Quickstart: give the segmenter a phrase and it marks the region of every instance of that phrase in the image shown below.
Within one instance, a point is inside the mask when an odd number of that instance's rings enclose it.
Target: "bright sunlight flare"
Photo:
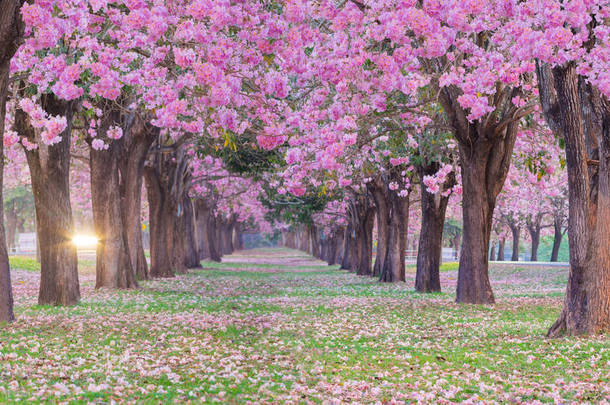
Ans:
[[[75,234],[72,239],[72,243],[76,246],[80,248],[85,247],[92,247],[96,246],[98,242],[98,238],[97,237],[93,235],[81,234]]]

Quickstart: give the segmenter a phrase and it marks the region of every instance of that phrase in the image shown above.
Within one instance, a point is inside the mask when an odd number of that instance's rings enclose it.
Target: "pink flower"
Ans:
[[[9,147],[15,144],[19,141],[19,137],[17,133],[15,131],[7,130],[5,132],[3,141],[4,147]]]
[[[99,139],[94,139],[92,142],[91,147],[96,150],[107,150],[109,147],[103,140]]]
[[[112,126],[108,129],[107,134],[107,136],[111,139],[120,139],[123,135],[123,133],[122,128],[121,128],[117,126]]]

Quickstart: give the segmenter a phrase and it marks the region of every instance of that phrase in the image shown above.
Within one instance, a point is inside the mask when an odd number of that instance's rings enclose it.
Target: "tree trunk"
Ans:
[[[16,243],[17,225],[19,220],[18,215],[14,208],[10,208],[5,213],[6,226],[7,242],[7,247],[9,252],[14,250]]]
[[[195,226],[195,217],[193,203],[189,196],[185,193],[183,200],[184,213],[186,249],[186,268],[201,268],[198,251],[198,244]]]
[[[324,242],[327,242],[322,245],[325,251],[325,255],[324,259],[329,265],[333,265],[337,263],[338,248],[339,240],[338,234],[334,230]]]
[[[244,249],[242,235],[242,224],[237,222],[234,228],[233,239],[233,244],[235,251],[239,251]]]
[[[496,245],[495,242],[492,242],[491,244],[491,248],[489,257],[489,261],[493,261],[495,258],[496,257],[495,248]]]
[[[387,245],[386,256],[380,277],[380,282],[398,282],[406,280],[405,269],[405,251],[407,248],[407,243],[410,196],[402,197],[398,196],[395,192],[388,189],[388,194],[390,203],[388,244]]]
[[[344,230],[343,228],[338,231],[337,236],[336,251],[335,264],[341,264],[344,254],[344,248],[345,228]]]
[[[310,225],[309,228],[310,228],[309,232],[311,241],[311,244],[312,256],[319,259],[320,257],[320,243],[319,238],[318,231],[315,225]]]
[[[497,197],[502,189],[508,172],[521,117],[529,113],[528,109],[515,106],[510,101],[520,94],[520,89],[516,87],[498,85],[499,91],[493,101],[495,110],[476,120],[469,120],[467,113],[458,102],[462,92],[456,86],[450,85],[439,89],[438,100],[446,115],[448,123],[459,146],[463,196],[463,239],[458,274],[456,301],[462,303],[488,304],[495,302],[488,274],[488,252],[493,216]]]
[[[519,261],[519,251],[520,233],[521,227],[515,224],[510,224],[510,227],[512,235],[512,254],[511,261]]]
[[[552,130],[564,135],[569,193],[569,211],[568,230],[570,257],[570,270],[563,311],[558,319],[548,332],[549,336],[592,334],[610,332],[610,240],[610,104],[599,92],[578,75],[575,64],[569,63],[558,67],[538,66],[538,82],[543,112]],[[590,160],[597,160],[596,164]]]
[[[553,262],[557,262],[560,248],[563,236],[562,225],[562,221],[559,219],[554,219],[554,237],[552,251],[550,261]]]
[[[233,239],[232,235],[235,224],[234,220],[231,219],[227,220],[222,220],[222,224],[220,228],[220,235],[222,242],[222,255],[228,255],[232,254],[234,250],[233,243]]]
[[[121,208],[123,225],[131,264],[138,279],[143,280],[149,278],[147,261],[144,252],[142,237],[141,205],[144,165],[151,146],[159,134],[159,130],[151,127],[137,117],[132,116],[122,139],[122,145],[119,165],[120,175]]]
[[[461,244],[461,233],[458,233],[453,239],[452,243],[455,250],[454,251],[454,259],[457,260],[459,259],[459,255]]]
[[[439,193],[433,194],[427,191],[427,186],[423,183],[424,176],[433,175],[440,169],[440,164],[435,162],[428,165],[419,167],[421,190],[421,205],[422,219],[418,250],[415,289],[420,292],[441,292],[440,279],[440,268],[442,252],[442,241],[446,210],[450,196],[442,196],[440,192],[452,188],[455,184],[455,179],[453,175],[448,178],[442,189]]]
[[[381,277],[382,270],[384,267],[384,262],[386,258],[388,246],[390,209],[388,203],[386,193],[384,193],[385,185],[382,179],[378,178],[374,183],[370,182],[367,187],[371,193],[376,208],[377,224],[377,239],[376,256],[373,271],[373,276]]]
[[[206,235],[207,233],[208,246],[210,254],[210,260],[220,262],[222,256],[221,251],[220,240],[216,237],[217,233],[217,219],[211,212],[208,217],[207,230]]]
[[[344,246],[343,250],[344,252],[343,259],[341,263],[341,269],[349,270],[350,272],[354,272],[356,268],[356,264],[358,260],[357,253],[356,241],[354,228],[350,222],[345,231]]]
[[[198,199],[195,203],[197,240],[200,260],[207,259],[218,262],[220,262],[221,258],[216,245],[215,230],[211,213],[211,209],[204,200]]]
[[[531,252],[530,261],[534,262],[537,261],[537,254],[539,245],[541,228],[539,223],[535,223],[528,226],[528,230],[530,235],[531,241]]]
[[[185,196],[180,196],[177,200],[176,208],[166,211],[165,214],[168,218],[165,223],[173,223],[173,226],[169,228],[171,233],[167,239],[171,241],[168,247],[168,251],[170,258],[170,264],[177,274],[184,274],[188,271],[187,250],[188,243],[187,240],[187,222],[186,209],[184,203],[183,203]],[[171,203],[168,207],[172,207]]]
[[[3,148],[4,132],[10,61],[19,46],[19,40],[23,33],[24,25],[20,18],[20,8],[24,1],[4,0],[0,4],[0,214],[4,212],[3,201],[3,184],[4,152]],[[0,322],[9,322],[14,320],[12,291],[10,271],[4,226],[3,215],[0,215]]]
[[[149,207],[150,261],[149,275],[154,278],[159,277],[174,277],[175,273],[170,263],[170,258],[167,248],[169,244],[167,228],[174,225],[165,223],[168,218],[164,214],[166,202],[159,182],[154,169],[145,167],[144,174],[147,196]]]
[[[497,261],[504,261],[505,259],[505,238],[501,238],[499,242],[498,252],[497,257]]]
[[[106,287],[111,288],[133,288],[137,287],[135,272],[130,259],[127,237],[124,226],[119,181],[119,165],[118,158],[120,151],[120,142],[112,140],[108,150],[97,150],[90,148],[91,188],[94,228],[99,239],[97,248],[96,261],[96,288]]]
[[[156,152],[153,160],[144,167],[144,175],[147,191],[150,213],[150,245],[151,261],[150,276],[155,277],[172,277],[177,273],[187,273],[186,262],[185,236],[186,228],[183,201],[185,191],[184,186],[190,182],[190,174],[185,152],[181,146],[167,154],[162,151]]]
[[[497,196],[503,184],[505,176],[498,177],[490,174],[488,170],[492,146],[481,141],[481,145],[475,146],[469,151],[465,150],[461,144],[460,152],[462,171],[463,199],[463,239],[459,264],[456,302],[479,304],[489,304],[494,302],[494,297],[488,275],[488,251],[494,210]],[[508,153],[512,153],[512,144]]]
[[[372,276],[372,234],[374,223],[374,208],[368,205],[361,220],[358,225],[358,232],[356,233],[357,241],[358,262],[357,275],[363,275]]]
[[[38,301],[40,305],[75,305],[80,299],[76,249],[72,241],[74,229],[70,198],[69,174],[70,170],[70,151],[72,120],[75,104],[57,99],[54,95],[44,95],[41,99],[43,108],[48,114],[65,116],[68,125],[61,135],[61,141],[53,145],[46,145],[40,140],[40,136],[29,123],[29,119],[25,113],[18,108],[15,114],[15,127],[21,135],[38,144],[38,148],[29,151],[24,148],[30,171],[36,216],[37,239],[40,250],[41,276]]]

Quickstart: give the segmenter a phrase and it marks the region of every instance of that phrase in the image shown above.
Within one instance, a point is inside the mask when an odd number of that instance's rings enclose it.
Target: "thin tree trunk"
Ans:
[[[391,208],[390,213],[389,224],[388,246],[386,256],[380,277],[380,282],[400,282],[406,280],[405,269],[405,250],[407,249],[408,219],[410,196],[400,197],[393,191],[388,190],[388,194]]]
[[[195,228],[195,217],[193,203],[189,196],[185,193],[183,200],[184,213],[186,249],[186,264],[187,268],[201,268],[198,252],[198,243]]]
[[[372,239],[375,211],[373,207],[369,206],[367,208],[363,219],[359,225],[360,229],[357,234],[359,237],[357,243],[358,243],[359,259],[357,274],[372,276]]]
[[[30,151],[24,148],[30,171],[36,216],[37,239],[40,250],[41,276],[38,301],[40,305],[75,305],[80,299],[76,249],[72,241],[74,230],[70,198],[69,174],[70,168],[70,146],[74,103],[62,101],[51,95],[44,95],[41,99],[43,108],[48,114],[65,116],[68,125],[61,135],[61,141],[53,145],[45,145],[29,122],[29,117],[19,109],[15,112],[15,127],[21,135],[38,144],[38,148]]]
[[[209,213],[208,216],[207,227],[206,236],[207,234],[208,247],[210,254],[210,260],[220,262],[222,254],[221,255],[220,240],[216,237],[217,233],[217,222],[216,218],[213,214]]]
[[[220,229],[222,242],[222,249],[223,247],[222,254],[225,255],[229,255],[233,253],[234,249],[233,244],[233,240],[232,236],[235,223],[232,219],[227,220],[223,220],[223,224]]]
[[[4,0],[0,4],[0,214],[4,212],[3,201],[3,184],[4,152],[3,148],[4,132],[10,61],[12,57],[17,50],[24,26],[20,18],[20,8],[24,1]],[[10,271],[4,226],[3,215],[0,215],[0,322],[9,322],[14,320],[12,291]]]
[[[543,112],[552,129],[563,135],[565,145],[569,193],[569,211],[568,230],[570,257],[570,270],[563,311],[548,332],[549,336],[592,334],[610,332],[610,240],[610,103],[593,87],[577,74],[577,69],[574,62],[552,68],[538,65],[538,83]]]
[[[344,242],[344,252],[343,259],[341,264],[341,268],[349,271],[354,272],[356,268],[355,264],[358,259],[356,249],[357,251],[355,233],[353,226],[350,222],[346,228]]]
[[[217,248],[216,243],[214,224],[212,223],[213,217],[211,214],[211,209],[203,200],[199,199],[195,201],[197,239],[199,252],[199,260],[207,259],[218,262],[220,262],[221,258]]]
[[[5,212],[6,229],[7,239],[7,245],[8,251],[12,251],[15,249],[17,229],[17,225],[19,220],[18,215],[13,206]]]
[[[510,227],[512,235],[512,254],[511,261],[519,261],[519,251],[520,235],[521,227],[515,224],[510,224]]]
[[[242,235],[242,224],[237,222],[234,228],[233,239],[233,244],[235,251],[239,251],[244,249]]]
[[[310,232],[309,230],[311,240],[312,252],[312,256],[319,259],[320,257],[320,243],[319,238],[318,231],[315,225],[310,225]]]
[[[505,238],[501,238],[499,242],[498,253],[497,257],[497,261],[504,261],[505,259]]]
[[[195,229],[196,235],[198,259],[202,260],[206,259],[210,257],[209,247],[209,243],[207,240],[207,228],[209,211],[205,205],[204,201],[201,199],[196,199],[194,202],[195,224]]]
[[[496,245],[495,242],[492,242],[491,244],[491,248],[489,258],[490,261],[493,261],[495,258],[496,257],[495,250]]]
[[[183,202],[185,187],[189,180],[189,174],[185,151],[180,147],[171,153],[156,153],[152,162],[145,167],[144,171],[150,210],[151,258],[150,276],[155,277],[172,277],[177,273],[183,274],[187,272],[186,262],[185,235],[186,227]]]
[[[443,196],[439,193],[433,194],[427,191],[427,186],[423,183],[424,176],[433,175],[440,169],[440,164],[436,163],[432,163],[424,167],[421,165],[419,169],[421,189],[421,207],[422,219],[418,250],[415,289],[420,292],[441,292],[440,277],[440,268],[442,252],[442,240],[447,204],[448,206],[449,196]],[[454,186],[455,182],[453,174],[443,186],[443,191]]]
[[[158,180],[154,169],[145,167],[144,173],[149,209],[150,258],[151,262],[150,264],[149,275],[154,278],[161,277],[174,277],[175,273],[170,263],[170,258],[166,247],[169,245],[167,227],[174,225],[165,223],[167,217],[164,213],[165,197],[162,192],[160,183]]]
[[[345,229],[343,228],[338,231],[337,236],[336,255],[335,264],[341,264],[344,254],[344,247]]]
[[[531,252],[530,261],[534,262],[537,261],[537,254],[539,246],[540,236],[541,229],[539,224],[528,225],[528,230],[530,235],[531,241]]]
[[[187,240],[187,223],[186,208],[183,202],[184,200],[184,196],[180,196],[175,200],[176,202],[175,209],[173,204],[169,204],[166,208],[172,208],[164,213],[169,217],[166,223],[171,223],[173,220],[173,226],[168,228],[171,232],[167,239],[171,241],[168,250],[170,257],[170,264],[177,274],[184,274],[188,271],[187,248],[188,243]]]
[[[452,243],[455,250],[454,251],[454,259],[457,260],[459,259],[459,255],[461,244],[461,233],[458,233],[453,239]]]
[[[141,205],[144,165],[151,146],[159,134],[159,130],[151,127],[137,117],[132,116],[122,139],[122,145],[119,165],[122,220],[131,264],[138,279],[144,280],[149,278],[147,261],[144,252],[142,237]]]
[[[381,277],[382,270],[384,267],[384,262],[387,256],[388,246],[390,209],[388,205],[387,197],[384,191],[386,187],[382,179],[378,177],[373,184],[373,181],[366,185],[372,196],[376,208],[377,224],[377,239],[376,256],[373,269],[373,276]]]
[[[550,261],[553,262],[557,262],[558,260],[559,251],[561,246],[563,236],[562,223],[561,219],[554,219],[554,237],[552,251]]]

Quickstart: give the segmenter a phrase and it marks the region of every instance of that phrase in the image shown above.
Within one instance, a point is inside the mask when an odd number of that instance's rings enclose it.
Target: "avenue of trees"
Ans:
[[[519,260],[520,241],[527,240],[530,260],[557,260],[564,234],[568,242],[570,270],[563,310],[548,336],[595,334],[610,331],[610,5],[607,0],[498,0],[479,2],[384,0],[241,1],[177,0],[90,0],[81,2],[3,0],[0,4],[0,135],[5,177],[4,222],[0,224],[0,321],[14,320],[8,250],[28,219],[22,213],[33,207],[41,261],[40,304],[73,305],[80,301],[77,253],[74,245],[75,217],[89,216],[97,239],[96,288],[138,288],[138,281],[184,273],[206,259],[217,261],[243,246],[243,232],[281,233],[281,242],[347,270],[388,283],[405,281],[405,251],[417,251],[416,290],[422,293],[439,291],[442,247],[452,247],[459,262],[456,302],[491,305],[496,301],[489,279],[489,260],[505,260],[505,247],[512,245],[512,260]],[[543,238],[553,237],[551,257],[541,258],[537,251]],[[143,221],[150,225],[150,263],[146,258],[142,238]]]

